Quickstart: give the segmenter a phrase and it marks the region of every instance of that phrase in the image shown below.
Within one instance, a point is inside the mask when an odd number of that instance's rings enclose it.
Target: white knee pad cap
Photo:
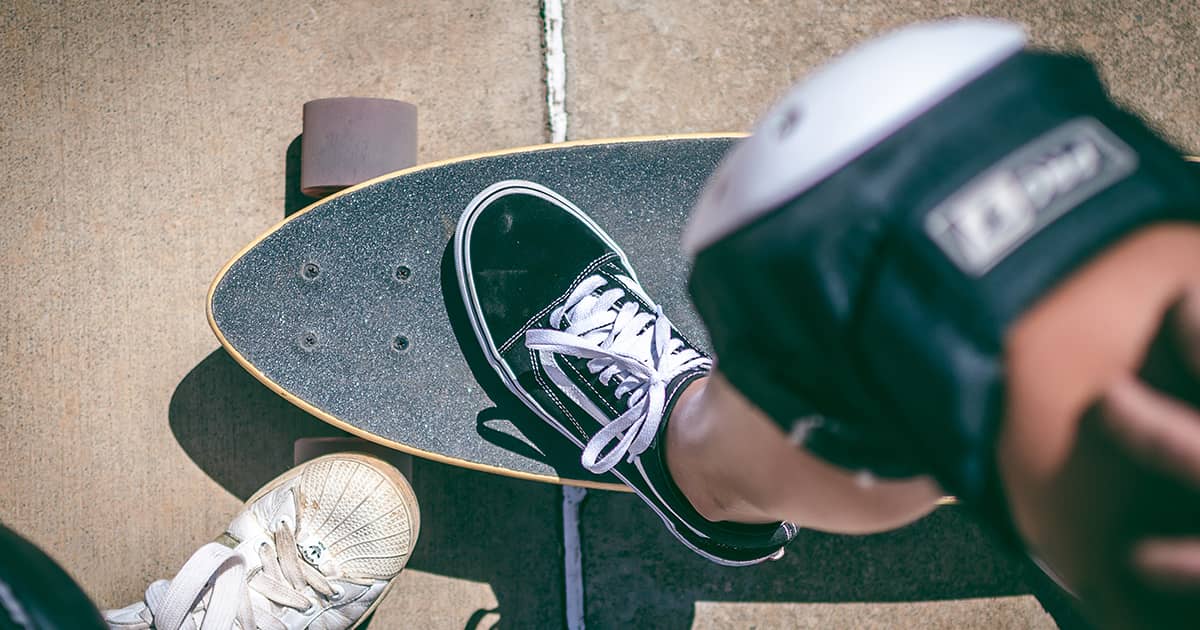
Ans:
[[[690,258],[715,241],[809,189],[977,77],[1019,52],[1027,41],[1022,27],[1003,21],[972,18],[925,23],[902,28],[857,47],[816,70],[794,88],[757,123],[753,135],[739,143],[722,162],[703,190],[683,234],[683,248]]]

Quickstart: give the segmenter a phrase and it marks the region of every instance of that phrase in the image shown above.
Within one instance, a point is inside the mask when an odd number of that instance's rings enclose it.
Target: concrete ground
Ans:
[[[303,101],[337,94],[401,98],[420,106],[420,160],[548,141],[539,0],[236,2],[127,3],[51,0],[0,3],[0,170],[7,178],[0,192],[0,422],[6,438],[0,442],[0,521],[29,537],[60,561],[102,607],[135,602],[151,579],[171,576],[198,545],[212,538],[256,487],[291,465],[292,442],[298,437],[336,433],[265,390],[219,350],[203,316],[208,283],[225,260],[299,202],[286,179]],[[878,32],[913,20],[963,14],[1003,16],[1023,22],[1038,45],[1086,52],[1097,59],[1113,92],[1187,150],[1200,151],[1199,3],[1168,0],[883,1],[567,0],[565,7],[568,138],[583,138],[683,131],[744,129],[785,87],[817,63]],[[1054,624],[1028,593],[1021,566],[997,550],[953,507],[891,534],[861,538],[806,534],[781,563],[735,571],[706,564],[676,546],[632,496],[593,492],[582,506],[586,619],[592,627],[1047,628]],[[414,475],[426,523],[413,561],[371,627],[555,627],[564,620],[558,489],[419,462]]]

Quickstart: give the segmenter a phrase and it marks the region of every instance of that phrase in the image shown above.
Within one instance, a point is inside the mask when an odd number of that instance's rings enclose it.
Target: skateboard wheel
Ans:
[[[409,480],[413,480],[413,464],[411,455],[387,448],[379,444],[354,437],[309,437],[296,440],[293,447],[294,464],[298,465],[324,455],[335,453],[363,453],[380,458],[397,468]]]
[[[389,99],[348,97],[312,100],[303,105],[303,133],[301,143],[301,166],[300,187],[303,194],[314,197],[321,197],[386,173],[410,167],[416,164],[416,107],[410,103]]]

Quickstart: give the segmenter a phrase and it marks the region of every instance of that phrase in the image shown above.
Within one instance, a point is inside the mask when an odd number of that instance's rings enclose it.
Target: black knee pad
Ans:
[[[693,223],[719,215],[714,228],[692,226],[686,243],[696,255],[689,290],[710,331],[720,368],[739,390],[805,446],[832,463],[894,477],[927,472],[1011,534],[994,461],[994,443],[1005,411],[1003,338],[1017,317],[1074,270],[1123,236],[1157,221],[1200,221],[1200,181],[1176,151],[1135,117],[1113,105],[1089,62],[1072,56],[1027,51],[1018,47],[836,166],[833,170],[794,187],[793,194],[748,195],[751,212],[738,209],[738,180],[755,161],[789,159],[787,150],[764,159],[763,149],[736,148],[713,177],[694,214]],[[789,116],[786,105],[767,117],[747,146],[763,134],[777,133]]]

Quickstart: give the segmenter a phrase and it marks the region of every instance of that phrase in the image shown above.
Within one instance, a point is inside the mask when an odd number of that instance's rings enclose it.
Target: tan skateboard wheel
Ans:
[[[406,453],[390,449],[382,445],[354,437],[309,437],[299,439],[294,442],[294,464],[298,465],[325,455],[336,453],[363,453],[382,459],[398,469],[409,480],[413,480],[413,470],[412,456]]]
[[[417,128],[416,107],[409,103],[391,99],[348,97],[312,100],[303,105],[303,133],[301,143],[301,167],[300,186],[303,194],[314,197],[321,197],[381,175],[413,166],[416,162]]]

